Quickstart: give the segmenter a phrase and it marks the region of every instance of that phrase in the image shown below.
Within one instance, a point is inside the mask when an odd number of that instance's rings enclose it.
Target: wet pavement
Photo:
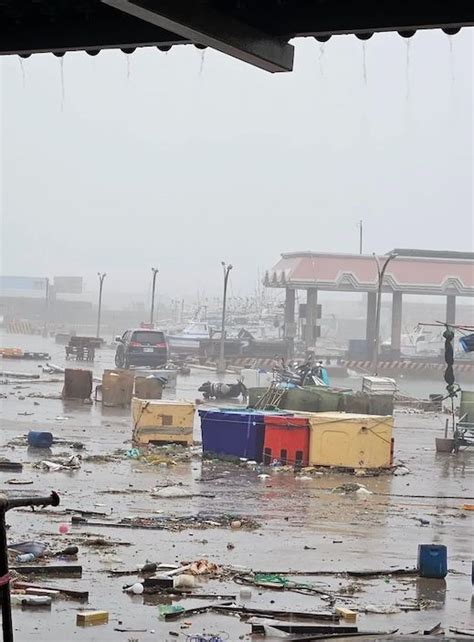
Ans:
[[[186,636],[215,633],[225,640],[250,639],[250,625],[235,616],[207,613],[167,623],[159,619],[158,603],[171,603],[171,599],[123,593],[122,587],[136,578],[109,576],[110,569],[132,570],[148,561],[172,563],[206,558],[220,565],[238,565],[260,571],[315,571],[313,576],[298,576],[298,581],[312,583],[319,588],[340,592],[335,604],[361,611],[369,605],[384,607],[398,605],[402,612],[391,614],[359,614],[359,630],[398,630],[405,633],[429,628],[441,621],[443,627],[474,628],[474,616],[471,581],[471,562],[474,558],[473,513],[462,510],[464,503],[474,504],[474,450],[451,455],[435,454],[434,439],[444,433],[444,415],[395,413],[395,462],[405,464],[411,473],[403,476],[354,477],[350,474],[330,473],[305,478],[290,471],[269,470],[269,478],[259,479],[260,470],[216,461],[201,461],[199,455],[168,468],[126,458],[125,451],[132,445],[130,411],[55,399],[36,399],[26,396],[32,392],[61,393],[62,383],[17,383],[0,386],[2,419],[0,455],[26,464],[22,473],[0,472],[0,492],[15,494],[48,494],[53,488],[61,495],[61,507],[46,512],[9,511],[9,540],[44,539],[53,550],[78,542],[82,579],[47,580],[47,585],[59,585],[91,591],[86,609],[104,609],[110,612],[110,624],[89,628],[76,627],[76,612],[85,606],[71,600],[55,599],[50,611],[14,608],[15,640],[186,640]],[[258,521],[261,527],[254,530],[222,528],[187,529],[176,532],[74,525],[66,536],[59,533],[59,524],[70,523],[70,515],[58,514],[65,508],[106,512],[105,520],[174,514],[185,515],[201,513],[244,515]],[[340,576],[317,575],[323,572],[414,567],[419,543],[441,543],[447,545],[449,574],[445,581],[420,579],[415,577],[357,579]],[[82,467],[76,471],[43,472],[31,466],[39,460],[77,452],[65,445],[54,445],[50,454],[10,443],[30,430],[50,430],[56,438],[84,443]],[[329,607],[320,596],[253,588],[248,607],[317,611]],[[193,370],[191,376],[178,378],[177,391],[167,391],[168,397],[195,400],[198,386],[213,373]],[[14,343],[26,349],[49,350],[52,362],[64,366],[64,347],[39,338],[20,337]],[[238,595],[242,587],[230,579],[198,579],[198,591]],[[179,483],[194,497],[160,498],[150,495],[153,487]],[[360,496],[330,493],[335,486],[354,482],[364,484],[373,494]],[[131,544],[97,549],[83,544],[91,534]],[[100,350],[93,366],[97,376],[113,364],[113,350]],[[40,372],[36,362],[3,360],[3,370]],[[188,598],[172,602],[188,608],[210,602]],[[16,487],[6,483],[13,478],[33,481],[33,485]],[[142,629],[147,632],[117,632],[113,628]],[[93,455],[113,455],[110,461],[94,460]],[[442,389],[442,384],[429,383],[429,393]],[[195,440],[200,440],[199,425],[195,426]],[[59,378],[55,375],[42,375],[42,379]],[[411,610],[415,604],[423,610]]]

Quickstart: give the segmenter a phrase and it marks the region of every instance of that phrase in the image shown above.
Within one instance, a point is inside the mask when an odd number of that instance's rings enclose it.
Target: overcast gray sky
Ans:
[[[418,32],[409,42],[394,34],[375,35],[366,45],[352,36],[334,37],[324,46],[311,39],[296,41],[295,73],[271,75],[207,49],[204,55],[193,47],[174,47],[167,55],[155,49],[137,50],[131,57],[119,52],[103,52],[93,58],[84,53],[68,53],[62,61],[50,54],[37,55],[21,62],[16,56],[1,60],[2,154],[2,273],[12,275],[83,275],[89,288],[95,287],[96,271],[106,271],[109,291],[146,292],[152,264],[160,269],[160,291],[171,296],[193,294],[198,288],[210,295],[221,288],[220,260],[233,262],[233,293],[245,294],[254,290],[258,269],[265,270],[277,262],[280,252],[303,249],[358,252],[357,220],[364,218],[366,252],[383,252],[395,247],[473,250],[473,48],[472,31],[465,29],[451,39],[440,31]]]

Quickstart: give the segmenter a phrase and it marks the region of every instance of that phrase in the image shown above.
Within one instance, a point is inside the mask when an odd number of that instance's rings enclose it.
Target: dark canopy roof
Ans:
[[[336,34],[354,34],[365,40],[378,31],[397,31],[407,38],[419,29],[442,28],[448,33],[456,33],[460,27],[474,24],[474,0],[192,0],[0,0],[0,54],[14,54],[26,55],[39,52],[52,52],[60,55],[69,50],[86,50],[93,55],[104,48],[120,48],[130,54],[136,47],[153,46],[166,50],[172,45],[193,43],[201,47],[210,46],[269,71],[289,71],[293,65],[293,47],[287,44],[292,37],[313,36],[322,41]]]

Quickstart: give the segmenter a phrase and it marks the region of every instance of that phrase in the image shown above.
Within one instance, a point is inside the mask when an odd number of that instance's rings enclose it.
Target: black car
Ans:
[[[115,357],[115,363],[118,368],[128,368],[132,366],[157,367],[163,366],[168,361],[168,347],[164,333],[156,330],[140,329],[128,330],[121,336],[115,337],[118,344]]]

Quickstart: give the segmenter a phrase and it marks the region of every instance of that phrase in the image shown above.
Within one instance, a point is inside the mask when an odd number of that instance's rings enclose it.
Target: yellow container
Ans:
[[[309,465],[335,466],[353,468],[383,468],[392,466],[393,450],[392,444],[393,416],[383,416],[363,415],[339,412],[330,412],[326,413],[299,413],[308,417],[310,425],[310,442]]]
[[[195,408],[193,403],[184,401],[162,400],[145,400],[134,397],[132,401],[133,441],[138,444],[145,444],[150,442],[175,443],[182,443],[188,445],[193,444],[193,431]]]

